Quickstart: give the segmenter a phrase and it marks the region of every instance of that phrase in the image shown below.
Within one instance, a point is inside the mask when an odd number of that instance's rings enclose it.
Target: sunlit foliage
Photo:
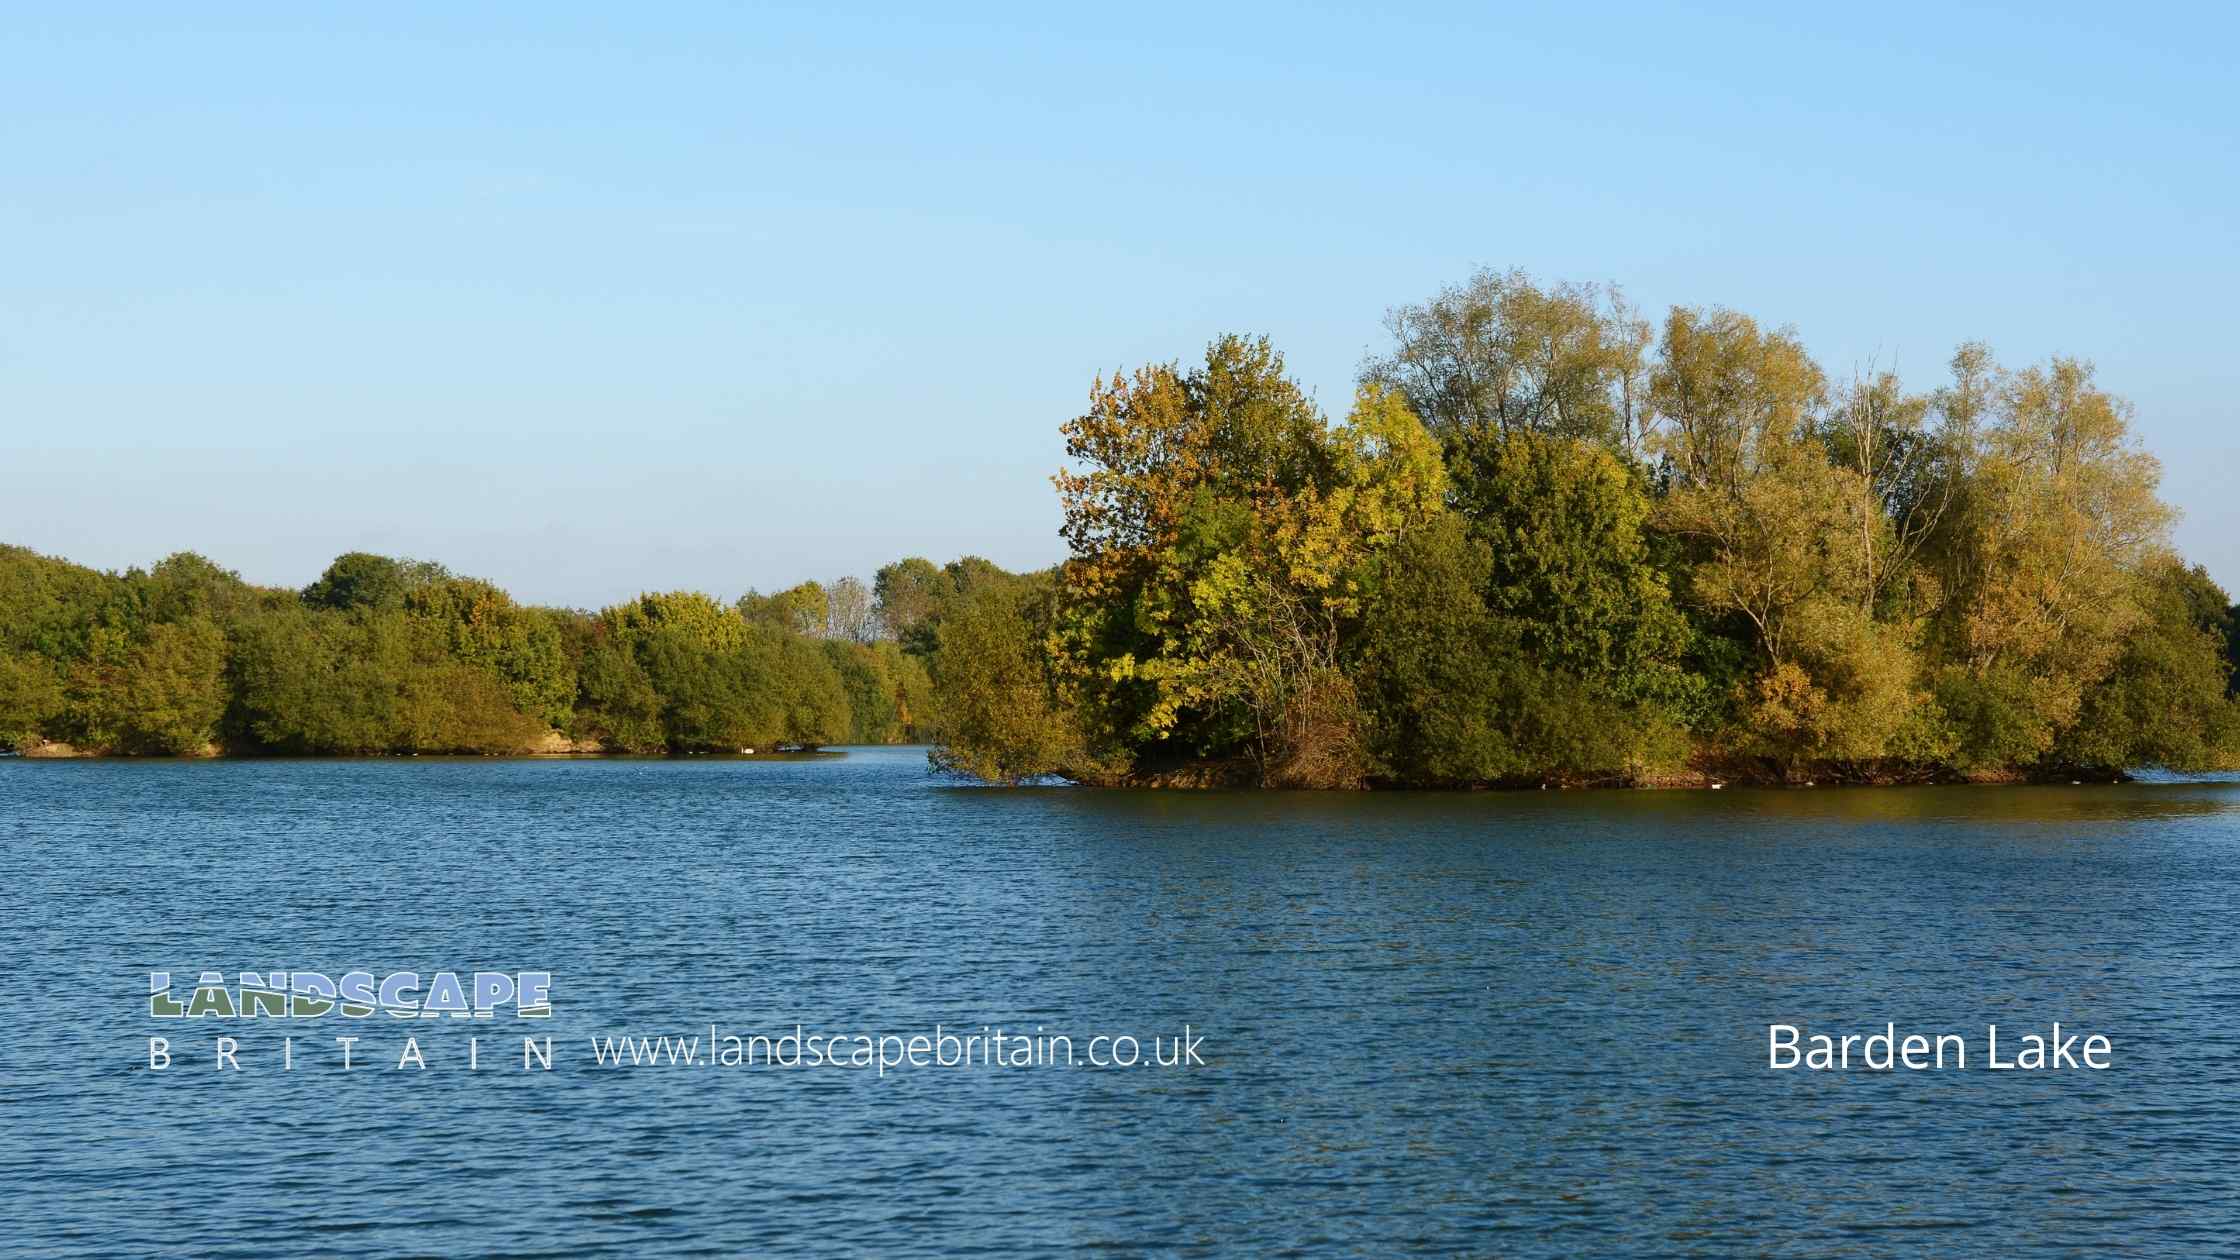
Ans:
[[[1792,780],[2047,776],[2240,761],[2232,671],[2240,656],[2240,623],[2226,594],[2171,553],[2155,463],[2132,438],[2129,412],[2079,359],[2008,371],[1979,343],[1958,349],[1947,382],[1923,391],[1869,364],[1834,383],[1794,334],[1722,308],[1676,308],[1656,332],[1612,289],[1489,271],[1389,318],[1394,346],[1368,362],[1348,421],[1329,424],[1266,341],[1224,336],[1194,365],[1157,364],[1095,382],[1087,412],[1061,426],[1070,463],[1056,478],[1069,554],[1047,600],[983,603],[934,656],[937,695],[963,701],[943,733],[942,764],[1003,780],[1049,771],[1109,781],[1240,781],[1303,786],[1659,781],[1690,773]],[[920,560],[881,571],[878,589],[891,626],[927,625],[945,590]],[[1000,688],[965,665],[965,647],[1007,662]]]

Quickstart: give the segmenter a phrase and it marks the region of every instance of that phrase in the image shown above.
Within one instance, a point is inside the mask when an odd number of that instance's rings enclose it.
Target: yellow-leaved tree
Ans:
[[[1446,478],[1436,445],[1397,394],[1373,386],[1362,389],[1347,423],[1334,427],[1284,373],[1282,359],[1266,341],[1226,337],[1209,346],[1203,367],[1156,366],[1093,387],[1090,410],[1065,426],[1068,452],[1079,468],[1057,475],[1069,549],[1053,616],[1052,650],[1088,721],[1087,739],[1105,761],[1139,768],[1198,758],[1242,761],[1262,783],[1358,784],[1370,770],[1358,702],[1339,663],[1342,642],[1364,607],[1378,556],[1442,508]]]

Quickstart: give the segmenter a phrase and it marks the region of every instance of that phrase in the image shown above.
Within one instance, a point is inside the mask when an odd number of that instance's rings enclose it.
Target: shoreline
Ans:
[[[1756,768],[1728,767],[1723,773],[1701,770],[1673,772],[1631,781],[1583,781],[1550,775],[1547,779],[1473,784],[1426,784],[1373,780],[1358,788],[1332,789],[1262,786],[1230,766],[1198,765],[1144,773],[1116,780],[1075,780],[1053,775],[1067,786],[1121,792],[1341,792],[1356,793],[1429,792],[1442,794],[1560,792],[1658,792],[1953,787],[2112,786],[2145,782],[2135,773],[2055,771],[2040,773],[2010,770],[1970,775],[1947,773],[1897,774],[1816,773],[1800,778]],[[213,748],[203,754],[171,756],[87,751],[52,741],[36,748],[0,751],[0,759],[31,761],[193,762],[430,761],[787,761],[843,757],[853,750],[902,750],[929,747],[922,744],[833,745],[802,749],[633,753],[581,747],[527,749],[501,753],[451,752],[379,752],[344,754],[235,753]],[[2182,781],[2216,782],[2183,776],[2229,774],[2240,768],[2225,768],[2173,773]]]

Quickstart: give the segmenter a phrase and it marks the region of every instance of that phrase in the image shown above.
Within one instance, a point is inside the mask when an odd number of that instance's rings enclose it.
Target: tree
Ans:
[[[2186,772],[2240,766],[2240,703],[2230,697],[2231,674],[2223,618],[2230,602],[2199,568],[2189,570],[2172,555],[2152,563],[2143,581],[2144,622],[2128,636],[2112,671],[2085,692],[2080,719],[2062,735],[2051,755],[2054,762],[2099,774],[2152,764]]]
[[[1372,718],[1373,750],[1385,775],[1403,782],[1450,784],[1497,782],[1525,772],[1529,760],[1516,746],[1504,715],[1512,689],[1507,667],[1518,658],[1515,645],[1486,607],[1483,594],[1493,574],[1490,547],[1469,535],[1463,519],[1449,515],[1397,545],[1367,624],[1360,675],[1363,699]]]
[[[935,700],[928,727],[935,745],[928,757],[935,768],[996,783],[1015,784],[1051,774],[1094,781],[1125,769],[1117,764],[1100,764],[1088,749],[1077,714],[1045,648],[1055,593],[1047,580],[985,586],[952,607],[939,623],[936,646],[928,661]]]
[[[1394,309],[1385,321],[1396,343],[1393,353],[1364,367],[1364,379],[1396,391],[1433,432],[1446,439],[1458,434],[1530,432],[1583,440],[1626,452],[1638,445],[1646,415],[1643,367],[1651,332],[1613,286],[1563,284],[1543,289],[1521,271],[1483,271],[1423,304]]]
[[[1765,756],[1795,774],[1814,764],[1896,762],[1901,768],[1942,762],[1952,754],[1949,729],[1921,679],[1920,663],[1909,627],[1878,622],[1846,598],[1826,596],[1801,603],[1788,617],[1788,653],[1761,673],[1745,693],[1741,710],[1743,749]]]
[[[830,610],[827,592],[822,585],[814,581],[807,581],[768,597],[751,590],[741,597],[736,607],[742,617],[776,626],[789,633],[805,636],[821,635],[826,631]]]
[[[1675,490],[1663,504],[1659,521],[1667,529],[1698,544],[1703,555],[1690,572],[1690,593],[1699,605],[1714,612],[1736,612],[1748,620],[1767,665],[1779,667],[1797,653],[1801,613],[1817,603],[1833,602],[1858,606],[1869,589],[1860,551],[1843,545],[1854,522],[1864,513],[1874,522],[1863,478],[1831,465],[1815,447],[1783,441],[1764,448],[1753,457],[1754,472],[1728,490],[1688,487]]]
[[[223,677],[226,654],[226,639],[217,624],[198,614],[186,620],[153,626],[134,656],[123,724],[128,748],[177,756],[200,752],[213,741],[228,699]]]
[[[648,593],[595,614],[521,606],[496,587],[427,563],[349,552],[302,590],[262,589],[192,552],[116,574],[0,546],[0,742],[60,739],[92,750],[161,753],[224,746],[286,753],[511,752],[557,728],[615,750],[691,752],[931,738],[934,764],[1004,782],[1054,774],[1090,783],[1251,781],[1286,786],[1646,781],[1677,765],[1764,777],[2041,776],[2240,761],[2240,613],[2224,590],[2170,553],[2157,466],[2132,437],[2131,410],[2075,358],[2008,372],[1980,342],[1956,350],[1948,384],[1924,393],[1872,365],[1833,385],[1794,334],[1722,308],[1676,307],[1655,330],[1613,289],[1486,271],[1388,319],[1394,338],[1337,424],[1298,386],[1266,339],[1218,338],[1200,358],[1095,380],[1085,411],[1062,426],[1068,461],[1056,478],[1067,558],[1055,571],[1015,575],[981,557],[896,560],[866,584],[847,577],[722,604],[699,592]]]
[[[268,611],[237,626],[233,655],[234,724],[245,740],[270,751],[299,754],[378,751],[388,724],[378,692],[352,683],[369,681],[374,669],[364,653],[363,631],[339,616],[317,614],[309,603]]]
[[[2217,643],[2228,672],[2228,694],[2240,695],[2240,606],[2231,602],[2228,594],[2213,581],[2204,567],[2197,565],[2187,568],[2173,556],[2168,565],[2160,566],[2160,576],[2172,586],[2191,623]]]
[[[808,750],[849,740],[853,717],[843,681],[821,646],[798,637],[764,636],[749,649],[759,649],[759,659],[750,664],[750,678],[774,691],[781,708],[780,726],[762,742],[773,747],[785,742]]]
[[[1862,612],[1873,613],[1877,602],[1914,574],[1913,563],[1952,507],[1964,472],[1972,429],[1936,408],[1936,399],[1906,393],[1894,372],[1856,378],[1837,396],[1822,426],[1822,437],[1833,463],[1859,476],[1869,492],[1847,501],[1854,522],[1851,532],[1861,576],[1859,596]],[[1955,359],[1956,371],[1966,372],[1965,359]]]
[[[988,586],[1015,582],[1018,577],[983,557],[968,554],[942,566],[950,598],[969,597]]]
[[[1931,758],[1941,754],[1945,738],[1920,681],[1917,620],[1877,621],[1876,594],[1926,537],[1929,526],[1909,516],[1904,539],[1895,538],[1886,504],[1912,496],[1910,458],[1895,453],[1918,443],[1922,406],[1901,396],[1893,378],[1860,386],[1826,414],[1824,377],[1789,332],[1761,333],[1754,321],[1732,312],[1678,309],[1670,317],[1651,391],[1664,427],[1660,453],[1671,487],[1658,515],[1662,527],[1690,543],[1689,596],[1710,615],[1737,615],[1751,627],[1762,668],[1739,698],[1740,743],[1795,771],[1809,762]]]
[[[128,627],[138,620],[134,602],[124,583],[109,574],[41,555],[24,548],[0,545],[0,649],[39,656],[60,666],[85,656],[94,627]]]
[[[397,727],[391,737],[390,750],[485,754],[518,753],[528,747],[545,729],[540,720],[515,709],[508,684],[492,670],[457,660],[421,653],[397,677]]]
[[[1791,614],[1815,599],[1858,602],[1867,585],[1861,550],[1839,544],[1858,521],[1880,528],[1865,477],[1832,466],[1822,446],[1810,440],[1823,394],[1823,377],[1790,333],[1763,334],[1749,318],[1729,311],[1702,312],[1681,308],[1669,317],[1651,390],[1663,428],[1659,454],[1670,482],[1658,523],[1695,547],[1689,592],[1701,607],[1746,618],[1768,665],[1777,668],[1785,661]]]
[[[1169,363],[1093,384],[1089,410],[1064,426],[1068,455],[1082,471],[1056,474],[1070,556],[1063,568],[1053,634],[1061,668],[1084,693],[1084,710],[1099,726],[1090,736],[1098,751],[1125,758],[1144,745],[1167,744],[1188,755],[1233,751],[1245,730],[1242,714],[1214,702],[1196,586],[1211,566],[1255,528],[1256,510],[1298,493],[1330,473],[1324,420],[1312,403],[1284,374],[1282,359],[1267,342],[1226,336],[1208,347],[1203,366],[1186,373]]]
[[[1649,397],[1663,436],[1657,447],[1669,477],[1679,489],[1736,494],[1758,470],[1762,460],[1784,454],[1808,432],[1825,395],[1825,377],[1790,330],[1763,333],[1751,318],[1725,309],[1674,308],[1667,319],[1659,350],[1659,361],[1650,378]]]
[[[875,614],[885,631],[918,655],[928,655],[935,647],[931,626],[955,592],[954,584],[942,570],[924,558],[912,557],[881,567],[874,576]]]
[[[856,744],[898,743],[904,730],[898,711],[898,690],[888,671],[888,659],[868,646],[845,639],[832,639],[823,645],[828,660],[838,677],[849,708],[849,721],[845,742]]]
[[[343,610],[362,608],[385,610],[401,609],[408,591],[447,578],[450,574],[436,563],[392,558],[364,552],[351,552],[338,557],[301,595],[304,602],[315,607]]]
[[[933,707],[932,680],[924,657],[905,650],[893,640],[883,640],[873,645],[873,651],[881,659],[883,672],[891,689],[898,728],[895,738],[902,742],[924,742],[928,732],[928,719]],[[1046,574],[1038,578],[1022,579],[1048,581]]]
[[[725,607],[707,595],[698,592],[677,591],[657,594],[641,594],[636,600],[604,609],[598,616],[604,628],[623,647],[634,652],[641,642],[660,635],[673,635],[709,652],[726,652],[738,649],[746,640],[748,622],[737,610]]]
[[[1373,768],[1357,690],[1345,668],[1346,649],[1381,573],[1382,553],[1441,513],[1447,478],[1434,441],[1399,396],[1371,383],[1362,387],[1347,423],[1322,436],[1329,449],[1327,478],[1266,506],[1240,540],[1209,569],[1198,590],[1206,625],[1202,639],[1213,694],[1237,704],[1252,721],[1247,749],[1259,781],[1270,786],[1358,787]]]
[[[851,717],[843,685],[818,645],[798,632],[810,603],[786,600],[800,589],[766,600],[751,595],[740,602],[747,615],[693,592],[644,597],[601,613],[602,627],[616,649],[626,655],[658,699],[662,742],[672,751],[729,751],[794,744],[809,748],[847,739]],[[631,675],[617,663],[601,660],[594,703],[605,728],[632,745],[645,734],[635,717],[642,698]],[[821,598],[821,586],[803,584]]]
[[[222,631],[207,618],[196,616],[186,621],[152,626],[138,644],[116,629],[96,629],[88,655],[71,669],[65,694],[67,714],[73,739],[96,751],[168,755],[198,754],[213,740],[228,700],[223,678],[227,645]]]
[[[604,750],[632,753],[661,752],[667,745],[667,735],[662,724],[662,701],[647,674],[631,655],[610,636],[601,636],[585,653],[578,671],[579,695],[574,711],[572,732],[576,737],[596,740]]]
[[[1450,786],[1532,781],[1551,776],[1583,780],[1628,781],[1680,758],[1679,730],[1667,721],[1611,699],[1597,681],[1551,666],[1522,649],[1519,621],[1494,614],[1484,600],[1495,569],[1492,548],[1472,535],[1462,517],[1440,517],[1396,545],[1365,630],[1358,676],[1383,777],[1401,782]]]
[[[575,672],[563,650],[558,628],[548,616],[520,606],[495,585],[475,579],[449,578],[418,587],[405,595],[404,608],[434,626],[449,657],[491,673],[506,685],[507,706],[556,727],[566,724],[577,690]]]
[[[2026,764],[2049,751],[2060,733],[2078,720],[2087,690],[2113,670],[2131,632],[2146,619],[2140,574],[2163,551],[2171,512],[2156,497],[2160,466],[2130,438],[2128,405],[2096,387],[2089,363],[2059,357],[2046,366],[2008,374],[1981,362],[1991,413],[1941,556],[1948,593],[1938,631],[1947,666],[1939,675],[1938,692],[1948,710],[1965,717],[1963,745],[1978,764]]]
[[[1449,440],[1448,457],[1455,506],[1472,536],[1488,544],[1489,569],[1483,594],[1488,610],[1507,624],[1507,637],[1535,660],[1597,684],[1613,699],[1686,709],[1696,693],[1681,664],[1690,633],[1651,554],[1648,531],[1653,505],[1640,478],[1611,454],[1585,442],[1528,431],[1483,432]]]
[[[1373,578],[1375,554],[1440,508],[1445,478],[1433,441],[1395,393],[1365,386],[1346,425],[1334,428],[1284,374],[1282,360],[1266,342],[1229,337],[1210,345],[1203,367],[1185,373],[1168,364],[1093,387],[1090,411],[1067,425],[1068,451],[1083,470],[1058,475],[1071,556],[1063,568],[1053,641],[1068,685],[1082,689],[1093,751],[1122,760],[1154,748],[1160,757],[1247,757],[1264,782],[1356,781],[1363,767],[1328,753],[1359,743],[1339,646]]]
[[[63,711],[63,688],[59,670],[47,659],[34,655],[17,655],[0,652],[0,748],[24,750],[40,743],[47,728]]]
[[[857,577],[843,576],[827,587],[827,620],[823,632],[829,637],[861,645],[872,643],[879,637],[879,626],[870,589]]]
[[[434,619],[401,609],[356,608],[347,615],[302,605],[269,611],[239,626],[232,666],[234,725],[243,737],[271,751],[297,754],[450,753],[500,753],[524,751],[543,729],[543,723],[513,707],[507,683],[492,669],[451,655],[445,628]]]
[[[180,622],[201,615],[222,626],[251,613],[259,603],[258,593],[236,574],[193,552],[179,552],[165,558],[143,575],[135,571],[127,576],[138,596],[142,618],[149,623]]]

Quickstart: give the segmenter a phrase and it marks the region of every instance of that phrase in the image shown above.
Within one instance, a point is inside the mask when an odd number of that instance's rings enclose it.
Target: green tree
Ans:
[[[884,630],[919,656],[928,655],[935,649],[934,624],[956,591],[953,582],[941,569],[925,558],[910,557],[879,568],[873,582],[877,620]]]
[[[413,615],[429,622],[449,657],[502,679],[507,692],[506,708],[517,710],[554,727],[566,725],[578,686],[555,621],[538,610],[524,609],[496,585],[475,579],[450,578],[421,585],[407,594],[403,606]]]
[[[1075,711],[1045,649],[1054,592],[1046,581],[986,585],[948,611],[939,621],[936,646],[928,661],[935,701],[928,725],[935,746],[929,756],[934,767],[991,782],[1014,784],[1050,774],[1095,781],[1125,768],[1099,764],[1089,751]]]
[[[596,739],[605,750],[632,753],[660,752],[667,747],[667,735],[662,722],[662,700],[647,674],[627,650],[608,637],[602,637],[585,652],[578,670],[579,696],[570,731],[578,738]]]
[[[96,751],[168,755],[199,754],[214,738],[228,700],[223,678],[227,645],[222,631],[205,617],[197,616],[182,622],[152,626],[143,640],[135,644],[122,632],[105,628],[95,629],[88,654],[72,668],[65,695],[73,739]]]
[[[739,613],[748,620],[765,621],[795,635],[814,636],[825,633],[830,615],[830,604],[827,590],[819,582],[807,581],[771,596],[764,596],[752,591],[741,597],[737,606]]]
[[[604,609],[598,616],[602,626],[622,647],[634,651],[640,642],[656,636],[677,636],[700,648],[717,653],[736,651],[746,641],[748,621],[738,612],[699,592],[676,591],[658,594],[641,594],[636,600]]]
[[[1863,399],[1854,395],[1828,419],[1825,378],[1790,332],[1763,333],[1751,319],[1732,312],[1677,309],[1668,320],[1651,392],[1662,427],[1660,454],[1670,488],[1658,512],[1659,524],[1689,544],[1688,594],[1707,615],[1740,617],[1751,629],[1761,670],[1738,698],[1743,750],[1766,754],[1793,770],[1819,760],[1863,761],[1936,754],[1942,727],[1917,725],[1927,693],[1921,682],[1917,624],[1876,620],[1874,595],[1899,551],[1875,478],[1894,475],[1889,448],[1915,430],[1910,404],[1885,392]],[[1833,462],[1830,449],[1847,452],[1853,467]]]
[[[301,754],[442,753],[504,753],[524,750],[543,728],[541,722],[513,707],[506,683],[493,670],[451,656],[444,626],[404,610],[359,607],[348,614],[308,606],[273,610],[241,625],[233,655],[234,723],[245,737],[273,751]]]
[[[601,627],[610,642],[639,670],[658,701],[663,745],[673,751],[729,751],[791,744],[810,748],[847,739],[851,717],[845,688],[818,643],[801,637],[788,614],[770,615],[766,605],[749,605],[749,615],[720,606],[702,594],[676,593],[644,597],[601,613]],[[617,663],[601,661],[583,696],[607,736],[634,745],[644,734],[635,719],[642,697],[632,676]]]
[[[140,604],[142,620],[150,624],[180,622],[201,615],[222,626],[252,613],[261,602],[257,591],[236,574],[193,552],[178,552],[166,558],[144,574],[128,573],[128,584],[134,588]]]
[[[137,620],[135,603],[123,582],[111,575],[13,546],[0,546],[0,650],[34,654],[64,667],[86,655],[95,627],[128,628]]]
[[[397,559],[364,552],[351,552],[338,557],[301,595],[304,602],[315,607],[342,610],[358,609],[394,610],[402,607],[408,592],[450,576],[440,564],[406,559]]]
[[[1599,678],[1572,673],[1528,653],[1520,637],[1527,622],[1492,612],[1484,598],[1496,573],[1492,547],[1472,535],[1461,517],[1448,516],[1401,541],[1389,558],[1388,573],[1367,623],[1359,673],[1383,776],[1401,782],[1450,786],[1534,781],[1548,777],[1594,781],[1631,781],[1676,762],[1684,755],[1679,729],[1652,710],[1614,700]]]
[[[1362,387],[1347,423],[1320,436],[1328,447],[1328,472],[1322,482],[1265,504],[1252,516],[1228,515],[1243,526],[1194,588],[1202,621],[1194,633],[1211,695],[1250,717],[1246,751],[1261,782],[1271,786],[1356,787],[1373,768],[1360,698],[1345,665],[1367,601],[1381,577],[1385,552],[1442,513],[1446,474],[1433,439],[1398,395],[1372,383]]]
[[[1338,662],[1383,548],[1439,510],[1446,482],[1434,442],[1396,394],[1365,386],[1346,425],[1333,428],[1283,371],[1282,360],[1266,342],[1230,337],[1209,346],[1203,367],[1186,373],[1166,364],[1093,388],[1090,411],[1067,425],[1068,451],[1082,471],[1058,474],[1070,558],[1063,569],[1053,639],[1067,685],[1080,688],[1092,749],[1100,759],[1246,757],[1268,782],[1353,781],[1361,772],[1341,751],[1359,744],[1357,713]]]
[[[370,713],[376,695],[353,687],[345,672],[353,663],[352,645],[341,642],[353,627],[344,617],[316,612],[309,604],[270,610],[237,626],[233,655],[234,725],[244,740],[274,752],[299,754],[376,751],[383,745]]]
[[[781,709],[781,724],[765,742],[791,744],[807,749],[846,742],[850,738],[852,713],[843,681],[821,645],[796,637],[771,636],[760,640],[757,672],[778,698]]]
[[[2099,773],[2150,765],[2189,771],[2240,767],[2240,703],[2231,698],[2232,671],[2227,655],[2224,619],[2230,601],[2200,569],[2189,570],[2173,556],[2158,559],[2143,578],[2145,620],[2128,636],[2112,671],[2085,692],[2080,720],[2062,735],[2050,758],[2057,764]]]
[[[1507,638],[1536,661],[1596,684],[1614,701],[1651,703],[1682,713],[1694,705],[1700,687],[1681,665],[1690,633],[1651,554],[1648,526],[1654,506],[1641,479],[1611,454],[1584,442],[1522,430],[1513,433],[1479,432],[1449,440],[1448,457],[1455,509],[1489,550],[1490,566],[1484,596],[1488,609],[1508,626]]]
[[[1981,361],[1987,420],[1939,558],[1946,595],[1936,631],[1945,667],[1937,677],[1940,701],[1963,722],[1963,757],[1977,765],[2026,765],[2051,750],[2060,733],[2079,721],[2086,692],[2114,669],[2129,637],[2146,619],[2142,571],[2164,551],[2170,512],[2156,497],[2160,466],[2131,439],[2128,405],[2096,387],[2089,363],[2057,358],[2048,366],[2009,374]]]
[[[892,691],[897,727],[896,740],[903,742],[923,742],[927,734],[927,722],[933,706],[932,681],[924,657],[908,651],[892,640],[882,640],[871,647],[881,661],[883,673]]]
[[[867,645],[844,639],[834,639],[823,644],[826,656],[838,678],[847,701],[850,716],[846,743],[873,744],[897,742],[903,737],[903,725],[898,707],[898,687],[888,670],[888,658]]]
[[[0,748],[26,750],[40,743],[48,726],[62,714],[64,704],[62,680],[57,666],[41,656],[0,653]]]
[[[1390,355],[1367,364],[1364,379],[1396,391],[1437,435],[1534,433],[1588,441],[1620,452],[1635,449],[1647,417],[1644,355],[1651,331],[1613,286],[1563,284],[1542,288],[1520,271],[1483,271],[1423,304],[1395,309],[1386,320],[1396,346]]]

